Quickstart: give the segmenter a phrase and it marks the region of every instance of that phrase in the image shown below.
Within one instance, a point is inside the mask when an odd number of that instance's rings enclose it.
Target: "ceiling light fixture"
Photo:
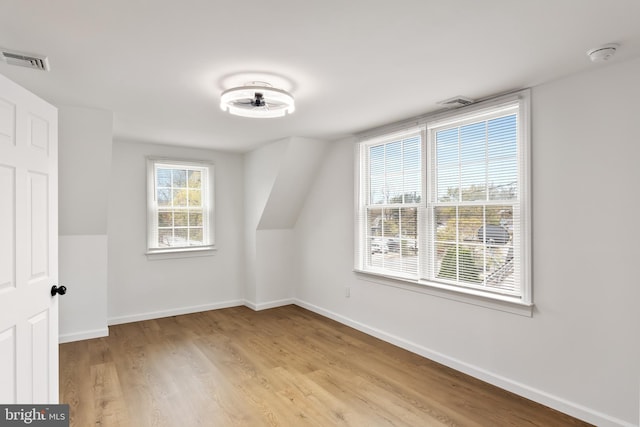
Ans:
[[[223,111],[227,111],[231,114],[244,117],[257,118],[267,118],[282,117],[295,111],[295,104],[293,96],[288,92],[282,89],[275,88],[267,82],[254,81],[241,86],[232,88],[224,91],[221,95],[220,107]]]

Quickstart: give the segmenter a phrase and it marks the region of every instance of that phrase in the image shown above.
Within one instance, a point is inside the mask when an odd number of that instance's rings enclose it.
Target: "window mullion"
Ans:
[[[483,222],[482,220],[483,228],[483,244],[484,242],[483,249],[483,285],[486,286],[487,284],[487,274],[486,276],[487,268],[487,246],[486,244],[487,240],[486,235],[487,231],[486,208],[486,206],[483,206]]]

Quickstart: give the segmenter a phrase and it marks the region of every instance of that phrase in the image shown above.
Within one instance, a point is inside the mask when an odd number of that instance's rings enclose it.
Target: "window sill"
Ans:
[[[157,260],[186,258],[212,256],[218,250],[212,246],[207,247],[197,247],[195,248],[191,247],[153,250],[149,250],[144,254],[147,256],[147,260],[153,261]]]
[[[472,289],[456,288],[449,286],[427,281],[393,277],[373,272],[360,270],[354,270],[358,279],[382,285],[395,287],[409,291],[425,294],[456,301],[514,314],[529,317],[533,317],[533,304],[523,302],[518,298],[478,291]]]

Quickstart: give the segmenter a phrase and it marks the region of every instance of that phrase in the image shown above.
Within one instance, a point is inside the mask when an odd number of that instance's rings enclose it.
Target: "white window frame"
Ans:
[[[146,255],[150,260],[170,258],[175,258],[212,255],[215,250],[214,229],[215,220],[214,209],[214,164],[206,162],[167,158],[147,157],[147,234]],[[201,184],[201,201],[203,212],[202,224],[203,228],[203,244],[165,247],[157,247],[158,216],[159,208],[157,201],[156,172],[158,166],[165,166],[169,168],[193,168],[202,171]]]
[[[514,94],[500,97],[449,112],[432,115],[426,115],[401,124],[396,124],[373,131],[361,137],[356,150],[356,204],[355,257],[354,270],[362,280],[403,288],[413,291],[437,296],[531,317],[533,310],[533,297],[531,277],[531,191],[530,168],[530,90],[525,90]],[[430,202],[432,198],[432,177],[431,168],[432,133],[434,129],[457,123],[471,122],[493,115],[498,111],[516,105],[518,116],[519,202],[519,238],[513,241],[520,258],[519,267],[516,272],[520,290],[519,294],[497,293],[476,287],[457,286],[434,280],[429,275],[428,265],[432,260],[432,244],[433,236],[428,235],[433,231]],[[391,140],[396,136],[421,126],[424,130],[422,136],[422,164],[424,169],[422,173],[422,200],[418,216],[418,228],[423,231],[419,236],[419,247],[428,249],[419,251],[418,271],[416,275],[407,275],[390,271],[383,271],[367,266],[366,257],[367,248],[366,237],[366,206],[368,194],[368,152],[369,147]]]
[[[390,209],[417,208],[419,213],[420,203],[397,203],[375,204],[368,204],[367,200],[370,196],[370,189],[368,180],[364,180],[362,190],[360,193],[360,200],[358,209],[362,209],[361,215],[363,224],[359,227],[362,233],[359,243],[359,248],[357,252],[364,256],[369,254],[367,240],[373,237],[369,235],[367,223],[367,209]],[[424,126],[413,126],[405,129],[368,140],[366,144],[361,144],[359,148],[359,156],[366,160],[362,162],[363,172],[363,176],[369,176],[369,148],[375,146],[381,146],[390,143],[403,141],[414,137],[419,136],[422,144],[424,143]],[[376,274],[385,274],[385,270],[373,267],[366,271]],[[411,274],[396,273],[395,277],[403,278],[411,280],[413,278]],[[364,258],[361,262],[364,266]],[[358,260],[355,264],[358,265]]]

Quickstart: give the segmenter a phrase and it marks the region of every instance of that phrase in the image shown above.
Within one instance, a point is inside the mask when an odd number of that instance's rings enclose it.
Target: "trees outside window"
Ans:
[[[213,165],[197,162],[173,161],[148,159],[148,252],[174,251],[182,249],[209,248],[213,246],[213,206],[212,181]]]

